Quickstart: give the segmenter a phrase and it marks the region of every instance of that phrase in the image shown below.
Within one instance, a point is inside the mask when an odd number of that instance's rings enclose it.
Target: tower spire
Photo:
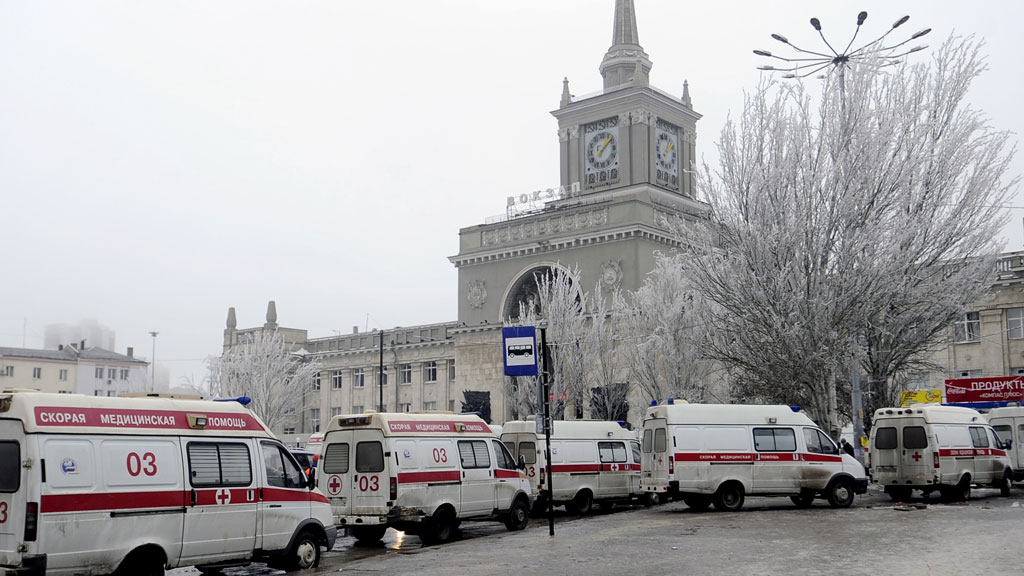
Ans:
[[[615,7],[612,44],[600,65],[600,71],[604,79],[604,89],[610,89],[633,81],[639,84],[648,84],[649,74],[652,64],[647,55],[639,44],[634,4],[633,0],[616,0]]]

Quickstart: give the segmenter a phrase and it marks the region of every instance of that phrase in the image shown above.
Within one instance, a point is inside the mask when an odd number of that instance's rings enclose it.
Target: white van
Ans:
[[[640,446],[633,433],[614,422],[592,420],[554,421],[551,442],[554,505],[564,505],[571,513],[586,514],[595,502],[602,506],[609,506],[616,502],[626,502],[640,495]],[[536,421],[506,421],[500,439],[517,458],[522,457],[526,466],[525,471],[531,485],[538,510],[546,508],[543,496],[546,486],[546,435],[536,433]]]
[[[496,519],[504,521],[508,530],[520,530],[526,527],[532,502],[530,485],[518,464],[486,423],[475,415],[439,413],[366,413],[333,417],[326,431],[320,468],[319,486],[328,495],[337,525],[345,527],[360,541],[378,541],[389,527],[419,535],[426,543],[445,542],[452,538],[460,521],[470,519]]]
[[[648,409],[643,423],[641,489],[650,494],[683,499],[690,507],[701,510],[713,503],[716,509],[733,511],[741,509],[746,495],[787,495],[799,506],[809,506],[815,497],[824,497],[832,507],[849,507],[855,495],[866,493],[867,479],[863,465],[845,453],[803,413],[796,412],[788,406],[700,404],[656,405]]]
[[[970,497],[971,484],[998,487],[1004,496],[1008,496],[1013,474],[1004,446],[983,416],[975,410],[964,407],[932,405],[914,405],[906,408],[883,408],[875,411],[870,435],[869,466],[874,481],[882,485],[893,500],[903,501],[909,498],[912,490],[917,489],[927,494],[937,490],[947,499],[966,500]]]
[[[194,565],[208,572],[257,560],[288,570],[314,567],[319,561],[321,547],[332,548],[336,534],[327,500],[304,476],[286,448],[273,437],[258,418],[238,403],[164,398],[116,398],[6,391],[0,394],[0,573],[24,575],[60,574],[138,576],[163,575],[165,568]]]
[[[988,422],[993,428],[998,438],[1004,443],[1013,471],[1013,480],[1019,482],[1024,480],[1024,407],[1018,406],[992,408],[987,415]]]

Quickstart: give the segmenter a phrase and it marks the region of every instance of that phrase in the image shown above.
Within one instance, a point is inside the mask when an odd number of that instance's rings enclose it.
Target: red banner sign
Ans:
[[[946,401],[951,403],[978,402],[1024,401],[1024,376],[1008,376],[1002,377],[945,379]]]

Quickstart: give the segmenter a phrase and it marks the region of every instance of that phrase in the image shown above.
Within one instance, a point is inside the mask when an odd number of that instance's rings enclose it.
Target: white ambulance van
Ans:
[[[554,421],[551,442],[554,505],[565,505],[567,511],[578,514],[588,513],[595,502],[604,507],[620,502],[626,502],[643,494],[640,490],[640,446],[633,433],[614,422],[592,420]],[[505,422],[501,440],[514,456],[523,458],[535,501],[535,508],[545,509],[547,504],[542,498],[546,487],[546,435],[536,433],[536,421],[525,420]]]
[[[785,406],[755,405],[685,404],[656,405],[648,408],[642,428],[642,460],[641,489],[650,494],[682,499],[690,507],[703,510],[713,503],[716,509],[732,511],[741,509],[746,495],[778,496],[787,494],[797,506],[807,507],[817,497],[824,497],[832,507],[849,507],[855,495],[866,493],[867,479],[863,465],[844,452],[804,414]]]
[[[1003,496],[1008,496],[1012,482],[1012,469],[1003,444],[983,416],[975,410],[964,407],[933,405],[914,405],[906,408],[881,408],[874,413],[870,437],[869,464],[873,480],[882,485],[893,500],[905,502],[916,488],[927,494],[937,490],[947,499],[968,500],[972,485],[989,485],[1000,489]]]
[[[532,502],[531,489],[522,469],[486,423],[475,414],[427,413],[371,413],[334,416],[326,430],[320,467],[319,485],[329,498],[336,523],[361,541],[379,541],[389,526],[420,536],[426,543],[445,542],[453,538],[461,520],[495,519],[503,521],[509,530],[520,530],[526,527]]]
[[[1024,480],[1024,407],[1018,406],[992,408],[987,415],[988,422],[993,428],[998,438],[1004,442],[1013,470],[1013,480],[1019,482]]]
[[[288,570],[311,568],[318,564],[321,547],[332,548],[336,535],[327,499],[304,476],[286,448],[272,436],[259,419],[239,403],[163,398],[116,398],[6,391],[0,394],[0,573],[23,575],[90,575],[147,576],[164,574],[165,568],[196,565],[207,573],[257,560]]]

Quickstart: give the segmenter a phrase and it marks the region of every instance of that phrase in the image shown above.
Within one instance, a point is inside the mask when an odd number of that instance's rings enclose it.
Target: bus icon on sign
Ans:
[[[510,359],[518,356],[531,357],[533,356],[533,346],[529,344],[524,345],[509,345],[507,349],[507,354]]]

